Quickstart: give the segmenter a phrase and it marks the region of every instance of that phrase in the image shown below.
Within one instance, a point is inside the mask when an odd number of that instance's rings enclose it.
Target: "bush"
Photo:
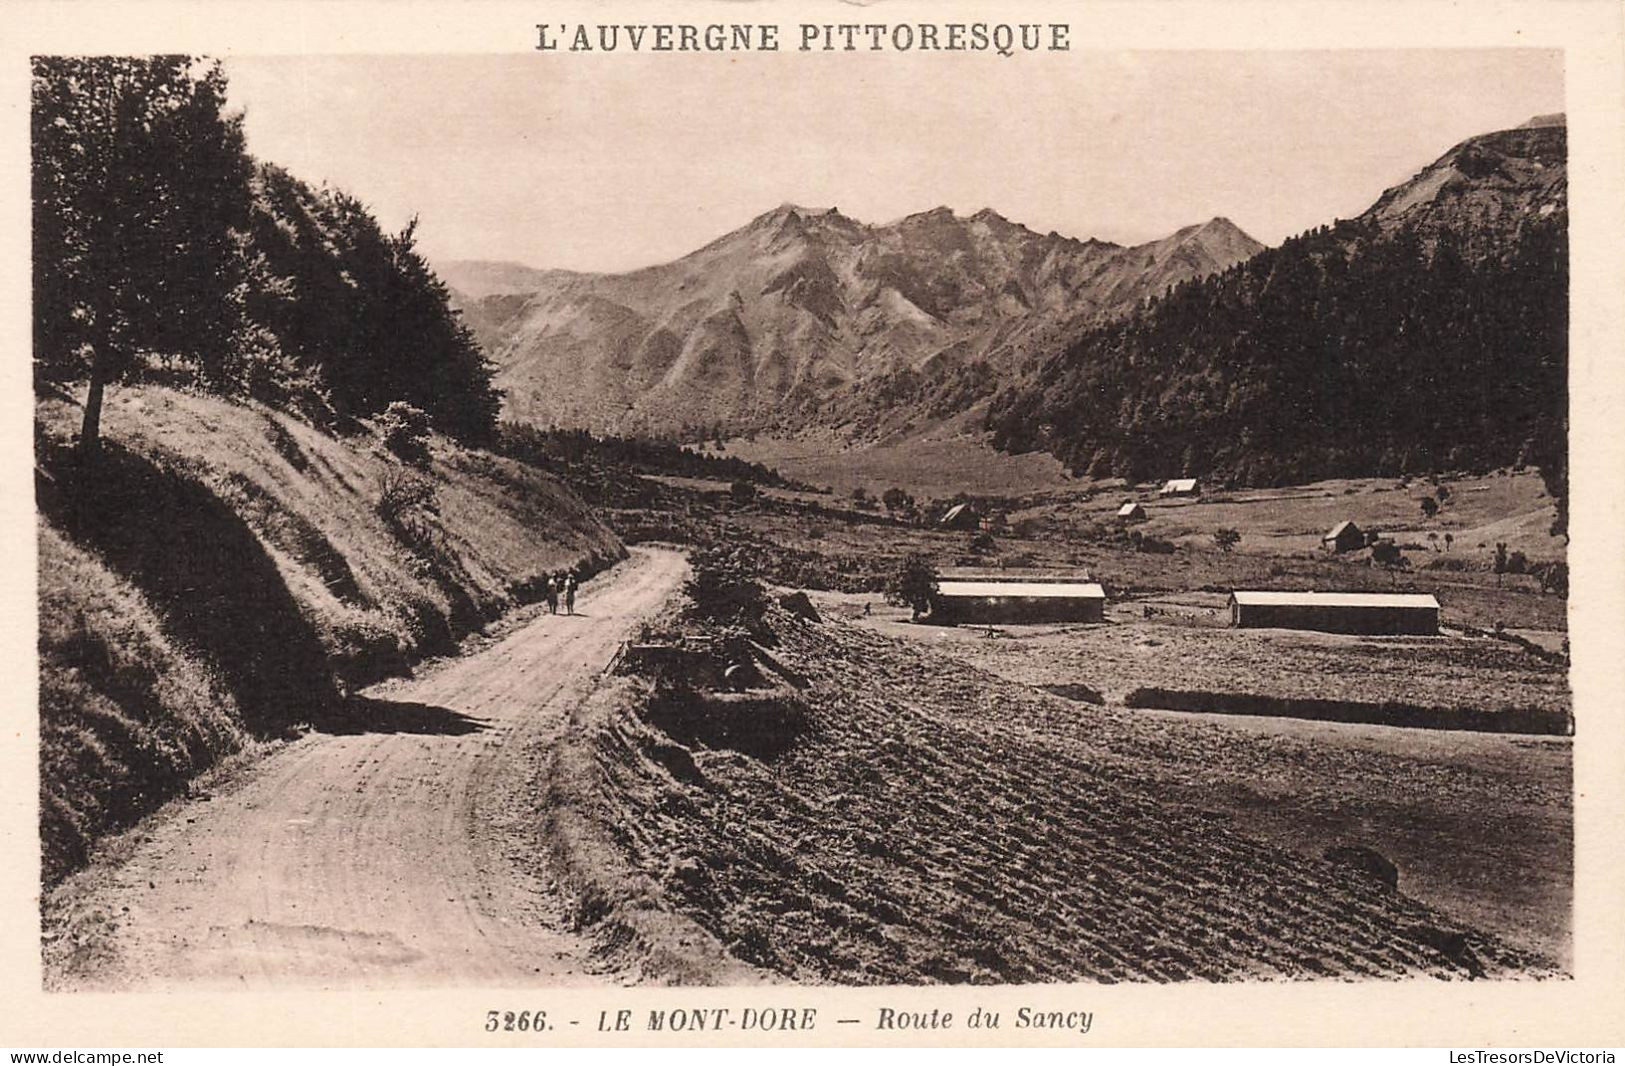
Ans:
[[[1173,554],[1176,550],[1174,544],[1170,541],[1150,535],[1143,534],[1139,529],[1129,532],[1128,538],[1131,545],[1135,551],[1152,554]]]
[[[938,590],[936,570],[928,557],[920,553],[912,553],[903,560],[888,582],[885,592],[886,601],[894,605],[911,607],[915,620],[933,608]]]
[[[445,555],[444,535],[436,523],[439,512],[434,488],[431,482],[406,470],[394,469],[384,475],[376,511],[394,535],[423,559],[435,559]]]
[[[386,448],[400,459],[415,466],[426,467],[431,459],[428,447],[430,431],[429,416],[422,410],[403,401],[395,401],[390,403],[378,420],[379,433]]]
[[[734,480],[730,487],[730,494],[733,500],[738,503],[748,503],[754,501],[758,495],[757,487],[747,481],[741,480]]]
[[[1241,535],[1237,530],[1230,528],[1219,528],[1214,531],[1213,539],[1217,547],[1224,553],[1229,553],[1240,543]]]
[[[764,587],[753,575],[737,551],[718,547],[702,550],[692,558],[693,573],[683,588],[691,603],[686,616],[728,625],[737,625],[753,630],[759,629],[770,602]]]
[[[1424,570],[1455,572],[1465,572],[1480,569],[1477,565],[1467,558],[1459,556],[1444,556],[1432,559],[1423,566]]]
[[[1555,592],[1560,595],[1566,596],[1568,592],[1569,578],[1568,564],[1562,560],[1537,562],[1530,565],[1528,572],[1538,578],[1542,592]]]
[[[1401,568],[1405,565],[1406,561],[1399,547],[1391,541],[1379,541],[1371,547],[1371,560],[1381,566],[1391,569]]]

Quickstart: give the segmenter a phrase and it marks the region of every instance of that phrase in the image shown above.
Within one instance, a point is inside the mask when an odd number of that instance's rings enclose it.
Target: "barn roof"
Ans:
[[[1197,484],[1197,478],[1180,478],[1178,479],[1169,479],[1164,485],[1162,491],[1169,492],[1193,491]]]
[[[960,503],[955,505],[944,513],[940,521],[944,523],[952,521],[956,519],[967,512],[972,506],[968,503]]]
[[[1323,540],[1335,540],[1342,536],[1344,532],[1349,531],[1359,532],[1358,528],[1352,520],[1344,520],[1333,527],[1323,536]]]
[[[939,581],[966,581],[1012,583],[1029,582],[1086,584],[1092,580],[1088,569],[1070,568],[1002,567],[954,567],[943,567],[938,572]]]
[[[1117,512],[1117,516],[1128,516],[1144,509],[1138,502],[1130,501],[1123,504]]]
[[[1438,610],[1440,605],[1432,594],[1371,593],[1361,592],[1312,592],[1236,591],[1231,594],[1234,601],[1243,605],[1267,606],[1358,607],[1382,607]]]
[[[942,580],[938,583],[938,595],[944,597],[969,597],[1078,598],[1106,598],[1102,586],[1096,583],[1080,582],[1036,581]]]

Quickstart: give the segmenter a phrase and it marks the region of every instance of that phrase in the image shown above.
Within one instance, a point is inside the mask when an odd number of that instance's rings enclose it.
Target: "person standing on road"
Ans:
[[[565,577],[565,601],[567,613],[573,616],[576,595],[577,583],[573,573]]]
[[[558,589],[553,575],[549,574],[546,581],[545,590],[545,596],[550,614],[557,614],[558,602]]]

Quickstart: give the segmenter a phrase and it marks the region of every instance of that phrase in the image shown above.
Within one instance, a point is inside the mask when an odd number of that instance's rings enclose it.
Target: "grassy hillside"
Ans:
[[[200,770],[246,742],[360,713],[365,704],[346,700],[348,692],[454,648],[459,639],[533,594],[538,575],[568,567],[595,569],[623,555],[621,544],[574,495],[535,469],[433,437],[422,468],[405,465],[369,434],[338,438],[270,408],[155,387],[133,387],[110,393],[104,417],[106,451],[91,468],[70,447],[79,405],[62,394],[37,406],[38,497],[41,516],[41,696],[44,875],[51,881],[82,860],[93,838],[155,807]]]
[[[177,645],[146,598],[134,586],[116,576],[94,556],[68,541],[57,529],[42,521],[39,532],[41,814],[45,877],[50,880],[83,861],[94,837],[120,820],[120,812],[151,807],[223,755],[239,750],[250,739],[236,701],[215,671]]]

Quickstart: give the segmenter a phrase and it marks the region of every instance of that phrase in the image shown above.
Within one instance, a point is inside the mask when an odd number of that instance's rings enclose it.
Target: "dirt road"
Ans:
[[[177,985],[412,985],[490,983],[582,984],[606,980],[589,972],[583,941],[563,929],[549,884],[539,878],[536,800],[528,752],[550,741],[629,630],[675,589],[687,566],[677,553],[640,548],[629,560],[583,586],[575,617],[541,615],[487,649],[431,670],[424,677],[373,690],[356,725],[309,734],[268,760],[239,785],[172,810],[146,829],[127,862],[82,884],[74,908],[116,915],[111,955],[86,974],[56,976],[66,986],[158,988]]]

